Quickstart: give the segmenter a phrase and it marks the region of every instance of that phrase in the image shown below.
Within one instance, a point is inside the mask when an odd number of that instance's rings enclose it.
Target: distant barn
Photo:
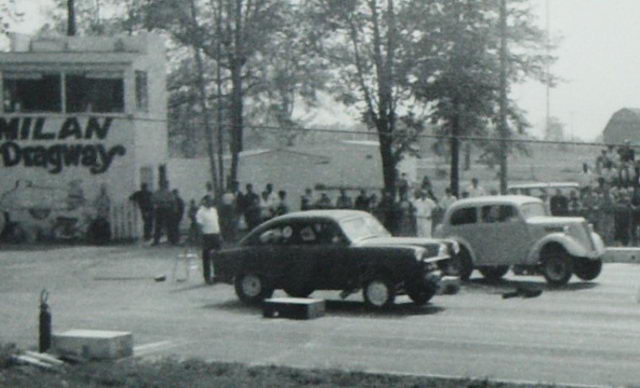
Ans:
[[[622,144],[627,138],[634,144],[640,144],[640,109],[634,108],[623,108],[613,114],[605,128],[603,134],[603,139],[606,144]]]

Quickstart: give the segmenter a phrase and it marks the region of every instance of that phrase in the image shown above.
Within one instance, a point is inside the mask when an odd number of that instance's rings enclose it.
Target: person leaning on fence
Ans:
[[[152,199],[153,193],[148,190],[148,186],[146,183],[142,183],[140,189],[132,194],[128,199],[136,203],[140,212],[143,224],[143,238],[145,242],[151,239],[153,230],[153,216],[154,212]]]
[[[220,233],[220,228],[218,214],[217,210],[214,206],[214,200],[210,195],[206,195],[203,201],[203,205],[198,210],[196,214],[196,221],[200,227],[202,238],[202,252],[203,274],[204,279],[207,284],[212,284],[214,280],[212,276],[212,256],[216,250],[219,250],[222,244]]]

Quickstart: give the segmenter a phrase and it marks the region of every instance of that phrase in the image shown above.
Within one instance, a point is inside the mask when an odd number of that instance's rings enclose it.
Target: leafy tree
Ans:
[[[423,31],[430,31],[423,35],[417,47],[420,63],[414,76],[412,84],[421,100],[431,103],[433,108],[431,120],[440,125],[439,133],[448,137],[451,159],[451,186],[454,193],[458,192],[459,136],[499,136],[496,131],[500,94],[500,57],[499,0],[431,0],[418,3],[415,14],[417,19],[425,13],[435,16],[422,23]],[[545,71],[545,66],[551,59],[548,54],[544,32],[534,25],[528,2],[521,0],[509,0],[509,22],[507,29],[507,39],[509,47],[507,76],[510,84],[533,78],[545,82],[551,81]],[[514,101],[509,101],[508,118],[512,132],[522,133],[529,125]],[[485,150],[485,156],[491,160],[501,150],[501,145],[478,141],[477,145]],[[515,146],[511,143],[508,147],[510,152]]]
[[[21,21],[24,16],[24,14],[18,11],[16,7],[16,0],[5,0],[0,3],[0,35],[4,35],[10,30],[12,22]]]
[[[338,101],[361,109],[363,122],[376,131],[379,140],[385,190],[390,193],[395,193],[397,176],[397,165],[405,153],[413,149],[416,137],[423,129],[423,122],[415,111],[417,101],[413,99],[412,92],[407,76],[416,65],[414,44],[423,33],[418,18],[410,17],[419,1],[387,0],[355,0],[346,2],[337,0],[309,0],[307,4],[311,23],[317,27],[311,38],[320,54],[329,61],[337,76],[331,88]]]

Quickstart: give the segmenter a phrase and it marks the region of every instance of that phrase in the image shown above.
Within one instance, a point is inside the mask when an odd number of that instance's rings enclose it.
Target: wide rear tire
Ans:
[[[602,261],[598,259],[599,260],[592,260],[581,258],[575,258],[573,262],[573,272],[582,280],[588,281],[593,280],[598,277],[601,272],[602,268]]]
[[[234,284],[236,293],[240,300],[245,303],[250,304],[258,303],[271,296],[274,290],[263,276],[252,272],[248,272],[238,275],[235,279]]]
[[[389,277],[384,275],[375,275],[365,283],[363,290],[363,295],[366,306],[372,309],[377,310],[385,309],[393,305],[395,298],[395,288],[393,283]]]
[[[479,268],[480,273],[482,274],[484,278],[491,282],[496,282],[502,278],[509,270],[509,266],[505,265],[501,265],[499,266],[491,266],[483,267]]]
[[[549,285],[556,287],[567,285],[573,273],[573,262],[570,256],[562,250],[556,249],[545,254],[541,261],[542,273]]]

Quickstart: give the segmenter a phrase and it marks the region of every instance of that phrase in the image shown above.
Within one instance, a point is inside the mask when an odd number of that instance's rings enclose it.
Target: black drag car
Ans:
[[[254,229],[233,248],[218,251],[213,257],[215,280],[235,285],[237,296],[244,302],[253,303],[270,297],[275,289],[284,289],[287,294],[296,297],[306,297],[316,290],[341,290],[343,297],[362,289],[366,305],[375,308],[384,308],[393,304],[396,295],[407,294],[418,306],[427,303],[437,291],[442,272],[448,268],[450,259],[458,250],[457,244],[450,240],[394,237],[369,213],[350,210],[314,210],[287,214],[268,221]]]

